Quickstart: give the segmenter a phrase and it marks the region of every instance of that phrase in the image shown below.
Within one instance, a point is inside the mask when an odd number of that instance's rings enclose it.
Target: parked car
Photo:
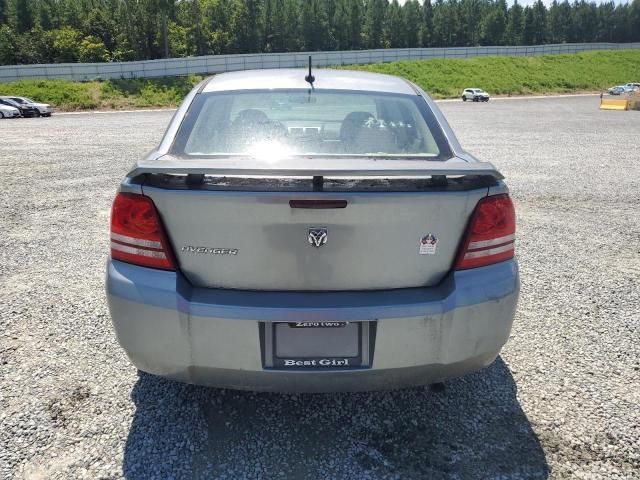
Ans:
[[[627,92],[635,92],[640,90],[640,83],[628,83],[623,86]]]
[[[416,85],[397,77],[355,71],[319,70],[310,75],[299,69],[224,73],[203,81],[191,91],[175,114],[159,146],[126,175],[113,202],[111,218],[111,253],[107,263],[106,295],[117,338],[133,363],[142,371],[186,382],[235,389],[315,392],[384,389],[437,382],[491,365],[510,334],[519,292],[518,267],[514,256],[515,211],[502,176],[492,164],[481,162],[463,150],[436,104]]]
[[[462,96],[463,101],[471,100],[475,102],[479,102],[480,101],[484,102],[488,102],[490,98],[489,94],[481,89],[477,88],[468,88],[463,91]]]
[[[16,118],[21,116],[20,111],[19,109],[9,105],[3,104],[0,100],[0,119],[7,118]]]
[[[36,102],[26,97],[9,96],[7,97],[1,97],[12,100],[17,103],[21,105],[31,106],[36,108],[38,113],[37,117],[38,116],[49,117],[52,115],[52,110],[49,104],[47,104]]]
[[[0,102],[1,104],[16,108],[18,109],[22,117],[34,117],[39,115],[38,111],[35,106],[27,105],[20,104],[14,101],[7,97],[0,97]]]
[[[626,89],[622,86],[615,86],[608,89],[608,93],[611,95],[620,95],[626,92]]]

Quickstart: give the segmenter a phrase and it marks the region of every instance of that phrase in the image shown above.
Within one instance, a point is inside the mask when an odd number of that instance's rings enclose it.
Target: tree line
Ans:
[[[524,7],[516,2],[509,6],[504,0],[406,0],[403,5],[394,0],[0,0],[0,64],[124,61],[217,54],[420,47],[439,47],[493,45],[533,45],[549,43],[600,42],[640,42],[640,0],[622,4],[555,0],[548,8],[541,0]]]

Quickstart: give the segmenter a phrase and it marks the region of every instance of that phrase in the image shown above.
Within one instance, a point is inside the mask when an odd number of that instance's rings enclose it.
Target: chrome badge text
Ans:
[[[197,246],[192,246],[183,246],[181,249],[182,252],[189,253],[203,254],[218,255],[232,255],[234,256],[238,254],[238,249],[228,248],[209,247]]]

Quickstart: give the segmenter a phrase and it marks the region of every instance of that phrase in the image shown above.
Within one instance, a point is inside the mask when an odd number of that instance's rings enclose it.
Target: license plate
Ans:
[[[283,322],[279,323],[265,323],[264,348],[264,363],[266,368],[285,369],[329,369],[360,368],[369,366],[369,322]]]

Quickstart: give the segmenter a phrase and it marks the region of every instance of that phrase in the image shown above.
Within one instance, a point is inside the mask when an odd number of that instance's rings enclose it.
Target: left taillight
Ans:
[[[156,208],[152,200],[144,195],[129,193],[118,193],[113,203],[111,215],[111,258],[121,261],[147,267],[169,270],[176,270],[175,258]]]

